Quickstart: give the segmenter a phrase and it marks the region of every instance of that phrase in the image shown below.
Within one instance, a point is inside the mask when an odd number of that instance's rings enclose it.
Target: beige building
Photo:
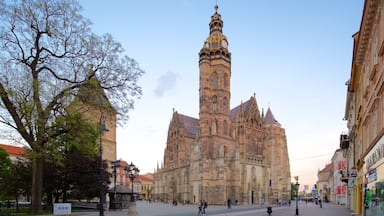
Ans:
[[[317,183],[319,191],[320,190],[321,190],[320,195],[321,195],[321,199],[325,202],[332,202],[332,197],[331,195],[333,191],[333,183],[334,182],[329,180],[331,179],[333,180],[333,163],[329,163],[321,170],[319,170],[317,175],[318,179]]]
[[[255,204],[263,200],[267,202],[290,199],[290,168],[285,131],[276,120],[269,108],[265,115],[259,109],[255,96],[230,110],[231,53],[228,48],[228,40],[222,31],[223,22],[217,6],[209,24],[210,33],[199,53],[200,83],[199,94],[200,98],[199,109],[199,118],[190,117],[174,111],[169,127],[163,163],[159,165],[154,175],[154,190],[153,195],[155,200],[168,202],[173,201],[195,203],[202,199],[211,204],[224,204],[228,198],[241,204]]]
[[[349,134],[341,139],[340,147],[346,152],[348,162],[347,172],[348,176],[348,194],[350,197],[350,208],[356,213],[363,215],[383,215],[383,210],[384,203],[380,197],[384,197],[384,84],[384,0],[365,0],[361,23],[359,31],[353,35],[354,43],[351,74],[348,84],[345,118],[348,122]]]

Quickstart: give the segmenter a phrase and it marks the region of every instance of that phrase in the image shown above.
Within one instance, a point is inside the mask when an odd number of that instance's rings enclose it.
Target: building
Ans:
[[[142,175],[138,176],[138,181],[140,181],[141,189],[141,198],[145,200],[152,200],[152,196],[153,182],[153,175],[151,174],[145,174],[147,175]]]
[[[274,117],[269,107],[266,113],[260,111],[255,96],[235,107],[230,109],[231,54],[228,47],[228,40],[222,31],[223,23],[216,4],[214,13],[209,24],[210,33],[199,53],[200,86],[199,91],[199,119],[184,115],[174,110],[168,131],[168,135],[162,164],[158,166],[154,176],[154,199],[167,202],[173,201],[195,203],[203,199],[212,204],[224,204],[227,199],[236,200],[241,204],[254,204],[264,200],[268,202],[275,202],[290,199],[290,168],[285,131]]]
[[[346,205],[347,203],[347,185],[345,181],[344,182],[342,177],[346,175],[347,169],[347,165],[346,158],[343,151],[341,149],[337,149],[334,154],[331,160],[332,161],[333,171],[332,176],[333,174],[333,182],[331,186],[332,186],[330,192],[331,202],[334,203],[342,205]]]
[[[351,74],[348,83],[345,117],[349,131],[347,135],[340,141],[340,148],[347,152],[348,167],[347,178],[350,191],[352,197],[351,202],[351,209],[356,213],[369,216],[374,215],[383,215],[384,179],[384,79],[384,0],[365,0],[363,12],[359,31],[353,35],[354,43],[353,50]]]
[[[331,194],[333,187],[333,181],[332,181],[330,181],[332,175],[333,176],[333,163],[329,163],[321,170],[319,170],[317,176],[318,176],[318,180],[317,183],[319,191],[321,195],[321,200],[323,200],[325,202],[331,202]],[[333,180],[333,178],[332,176],[332,180]]]
[[[12,145],[0,144],[0,148],[2,148],[8,153],[9,157],[10,160],[14,163],[17,159],[25,156],[25,149],[22,147],[14,146]]]

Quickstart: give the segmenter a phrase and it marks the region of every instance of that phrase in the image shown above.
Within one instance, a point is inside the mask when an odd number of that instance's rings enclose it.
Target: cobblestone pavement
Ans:
[[[149,203],[144,201],[142,202],[136,202],[136,206],[137,216],[197,216],[197,205],[183,205],[173,206],[169,204],[157,203]],[[254,206],[235,206],[229,210],[224,206],[208,206],[207,211],[207,216],[267,216],[266,207]],[[326,203],[323,204],[323,208],[321,208],[317,205],[311,204],[300,203],[298,208],[300,216],[350,216],[351,212],[344,206],[335,205]],[[296,213],[296,208],[294,204],[290,207],[286,206],[280,207],[272,206],[272,216],[294,216]],[[106,211],[103,216],[122,216],[133,215],[128,213],[128,209],[124,210]],[[84,216],[98,216],[99,212],[78,212],[71,215]]]

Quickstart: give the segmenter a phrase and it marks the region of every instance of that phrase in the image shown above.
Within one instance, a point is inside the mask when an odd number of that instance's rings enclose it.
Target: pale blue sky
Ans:
[[[317,179],[317,171],[326,165],[339,145],[339,134],[346,130],[346,122],[342,120],[344,116],[346,92],[345,83],[350,76],[353,40],[352,35],[359,30],[363,4],[363,0],[323,0],[319,1],[301,0],[218,0],[219,11],[224,22],[223,32],[229,40],[229,49],[232,54],[231,109],[248,99],[255,93],[260,110],[270,107],[275,117],[286,131],[291,167],[291,175],[300,177],[301,185],[307,184],[312,185]],[[198,53],[209,33],[210,16],[214,13],[215,0],[142,0],[138,1],[126,0],[81,0],[83,15],[93,22],[93,31],[98,34],[111,33],[116,40],[122,43],[127,55],[137,60],[146,73],[138,83],[143,89],[143,97],[135,103],[135,109],[129,113],[130,119],[126,125],[118,129],[117,156],[138,165],[142,173],[151,172],[163,158],[168,128],[174,107],[178,112],[197,118],[199,110],[198,82],[199,78]]]

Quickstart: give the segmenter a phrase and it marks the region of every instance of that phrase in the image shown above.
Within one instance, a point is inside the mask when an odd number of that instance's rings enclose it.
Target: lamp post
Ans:
[[[99,216],[104,216],[104,204],[103,197],[104,199],[103,182],[104,182],[103,175],[103,161],[102,154],[103,150],[102,145],[102,136],[104,132],[108,132],[109,131],[106,127],[105,122],[105,118],[103,114],[101,114],[100,119],[100,123],[99,121],[100,126],[99,130],[100,134],[99,133],[100,144],[99,148],[100,166],[100,190],[99,209]]]
[[[115,160],[117,161],[112,161],[113,174],[114,178],[114,190],[113,209],[116,209],[116,184],[117,172],[116,168],[119,167],[120,167],[120,160]]]
[[[296,216],[299,215],[298,204],[298,195],[300,183],[299,185],[298,180],[298,176],[295,177],[296,182],[295,186],[296,192],[296,214],[295,214]]]
[[[131,165],[130,163],[126,168],[126,170],[127,174],[131,181],[131,202],[134,202],[133,187],[134,179],[138,177],[140,171],[137,166],[135,166],[131,161]]]

